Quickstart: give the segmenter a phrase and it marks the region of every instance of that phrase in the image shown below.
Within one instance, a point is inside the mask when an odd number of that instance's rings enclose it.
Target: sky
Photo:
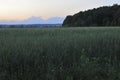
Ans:
[[[26,19],[32,16],[40,17],[44,19],[50,18],[53,17],[66,17],[68,15],[72,15],[80,11],[84,11],[85,10],[95,8],[102,6],[109,6],[115,4],[120,4],[120,0],[0,0],[0,20],[21,20]]]

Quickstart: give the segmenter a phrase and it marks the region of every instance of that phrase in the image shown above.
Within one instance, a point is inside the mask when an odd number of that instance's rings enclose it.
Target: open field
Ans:
[[[75,28],[1,28],[0,31],[0,79],[3,80],[120,80],[120,28],[118,27],[112,28],[114,27],[88,27],[78,28],[73,27]]]

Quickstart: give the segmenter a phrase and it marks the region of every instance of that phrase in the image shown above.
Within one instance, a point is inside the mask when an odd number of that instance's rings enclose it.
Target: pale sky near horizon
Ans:
[[[102,6],[107,6],[115,4],[120,4],[120,0],[0,0],[0,20],[20,20],[28,18],[32,16],[41,17],[45,19],[52,17],[64,17],[68,15],[72,15],[80,11],[83,11],[89,9],[96,8]]]

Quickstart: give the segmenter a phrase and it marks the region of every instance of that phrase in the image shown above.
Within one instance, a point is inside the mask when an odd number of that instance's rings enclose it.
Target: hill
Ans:
[[[86,11],[82,11],[72,16],[71,15],[66,17],[66,18],[63,23],[63,26],[71,26],[69,27],[74,26],[120,26],[120,5],[115,4],[112,6],[105,6],[97,8],[91,9]]]

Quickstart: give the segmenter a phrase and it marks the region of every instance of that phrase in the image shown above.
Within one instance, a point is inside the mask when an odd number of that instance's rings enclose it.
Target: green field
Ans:
[[[75,28],[1,28],[0,31],[0,80],[120,80],[120,28],[118,27],[112,28],[114,27],[89,27],[77,28],[73,27]]]

